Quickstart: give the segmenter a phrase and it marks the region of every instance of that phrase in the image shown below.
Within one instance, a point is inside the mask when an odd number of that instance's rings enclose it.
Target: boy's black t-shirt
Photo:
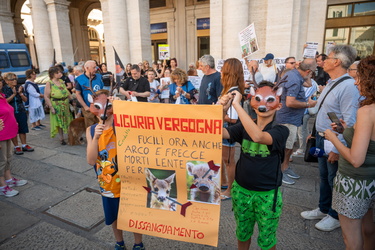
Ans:
[[[269,132],[273,140],[273,145],[261,145],[252,141],[252,140],[243,127],[242,123],[238,123],[227,128],[231,139],[241,144],[241,151],[240,158],[236,164],[235,181],[241,186],[249,190],[260,191],[266,191],[275,189],[277,187],[281,186],[282,176],[280,165],[284,158],[286,141],[289,135],[289,130],[287,127],[280,125],[272,126],[272,122],[268,124],[263,131]]]

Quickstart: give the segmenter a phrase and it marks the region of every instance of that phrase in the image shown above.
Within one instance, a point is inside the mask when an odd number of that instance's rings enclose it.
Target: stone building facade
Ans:
[[[176,57],[180,67],[186,69],[188,64],[197,60],[202,53],[210,53],[216,59],[223,59],[231,57],[241,58],[241,49],[239,43],[238,33],[250,24],[254,22],[260,50],[250,57],[261,58],[267,53],[272,53],[277,57],[294,56],[301,59],[303,46],[307,41],[319,43],[318,51],[324,51],[325,40],[332,41],[324,36],[343,33],[326,31],[327,23],[334,28],[341,29],[340,24],[334,24],[327,14],[331,5],[344,6],[349,3],[353,6],[357,3],[374,3],[374,1],[320,0],[265,0],[261,1],[245,0],[106,0],[29,0],[28,6],[31,10],[32,30],[27,33],[21,17],[21,10],[26,0],[0,0],[0,43],[15,41],[28,44],[34,64],[42,70],[48,69],[52,61],[52,56],[55,50],[56,60],[71,65],[81,59],[90,59],[93,52],[90,48],[89,29],[90,25],[89,14],[93,9],[101,10],[104,35],[100,43],[99,56],[100,62],[106,61],[110,70],[114,70],[114,55],[113,48],[115,48],[123,63],[137,63],[143,60],[157,60],[157,44],[169,43],[171,57]],[[374,13],[357,17],[354,11],[348,18],[366,20],[365,27],[375,27]],[[162,25],[162,29],[153,30],[153,25]],[[356,28],[348,26],[349,31]]]

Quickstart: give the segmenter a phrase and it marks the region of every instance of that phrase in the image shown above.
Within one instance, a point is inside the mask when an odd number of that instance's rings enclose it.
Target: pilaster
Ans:
[[[53,45],[56,51],[56,62],[64,62],[68,65],[73,65],[74,61],[73,54],[72,37],[70,28],[69,11],[68,7],[71,3],[66,0],[45,0],[47,7],[52,37]]]

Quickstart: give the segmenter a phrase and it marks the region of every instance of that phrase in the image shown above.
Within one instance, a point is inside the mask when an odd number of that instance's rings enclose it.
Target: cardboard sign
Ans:
[[[220,174],[222,139],[222,105],[185,105],[114,101],[114,122],[116,131],[119,173],[121,180],[121,195],[118,219],[118,227],[123,230],[165,238],[214,246],[218,245],[218,235],[220,212]]]

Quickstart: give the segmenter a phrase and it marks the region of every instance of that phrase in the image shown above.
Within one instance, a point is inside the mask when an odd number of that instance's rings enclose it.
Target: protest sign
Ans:
[[[277,68],[280,70],[285,66],[285,59],[287,58],[273,58],[274,62]],[[244,73],[244,80],[248,80],[250,77],[250,73],[248,69],[244,59],[240,59],[240,61],[241,61]],[[221,68],[223,67],[225,60],[223,59],[218,59],[217,62],[218,62],[216,68],[217,71],[221,72]],[[256,61],[260,64],[264,62],[264,60],[262,59],[250,59]]]
[[[169,45],[167,44],[159,44],[158,47],[159,60],[169,60],[170,58]]]
[[[316,52],[318,47],[318,43],[316,42],[306,42],[306,43],[303,54],[303,58],[315,58]]]
[[[239,39],[241,47],[242,55],[242,57],[246,57],[250,55],[259,50],[257,39],[255,31],[254,22],[247,27],[241,31],[239,33]]]
[[[217,246],[220,212],[220,174],[222,131],[222,105],[183,105],[114,101],[114,123],[116,131],[119,173],[121,180],[121,195],[118,219],[118,227],[123,230],[165,238],[208,245]]]
[[[329,54],[331,49],[332,49],[333,46],[335,46],[335,42],[327,42],[326,49],[326,55],[328,55]]]
[[[171,80],[170,77],[165,77],[160,79],[160,84],[163,86],[160,97],[162,99],[169,98],[170,94],[169,85],[171,84]]]

